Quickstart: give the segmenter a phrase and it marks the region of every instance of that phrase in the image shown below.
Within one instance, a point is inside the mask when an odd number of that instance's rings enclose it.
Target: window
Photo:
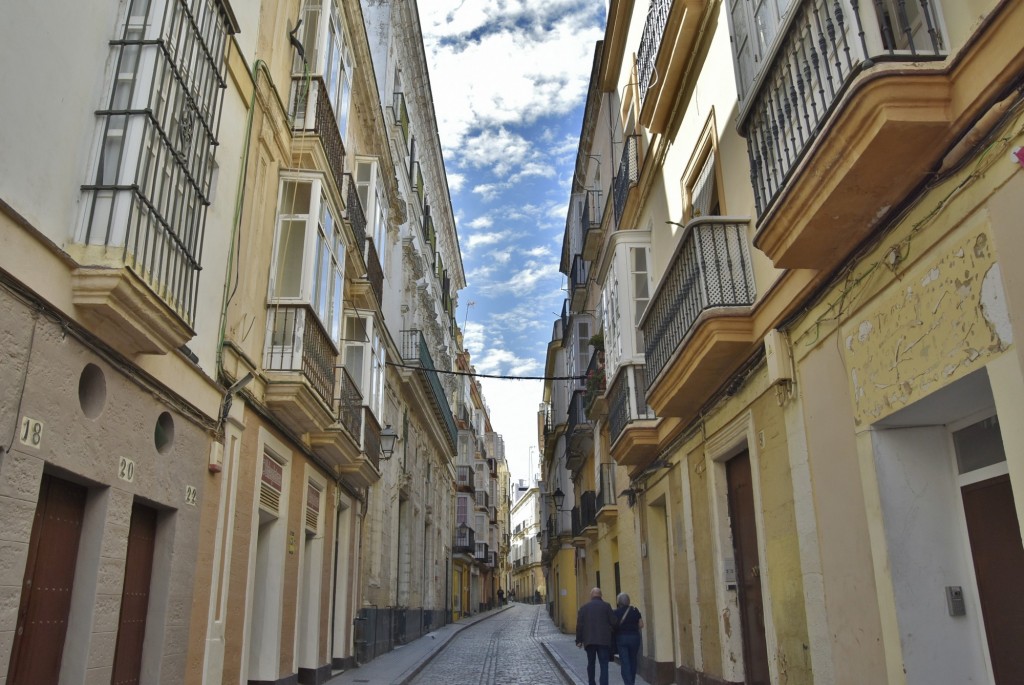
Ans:
[[[356,188],[367,218],[368,232],[373,241],[382,265],[385,263],[388,210],[386,189],[383,183],[377,158],[356,157]]]
[[[740,100],[745,100],[759,68],[764,64],[783,19],[795,0],[729,0],[729,16],[737,84]]]
[[[621,326],[619,312],[618,294],[619,286],[614,262],[610,269],[605,286],[602,292],[602,309],[604,313],[603,321],[605,344],[606,377],[611,378],[614,374],[622,354],[622,343],[620,335]]]
[[[721,214],[716,168],[716,157],[714,149],[711,149],[708,154],[696,177],[692,178],[686,189],[686,194],[689,204],[689,218],[691,219],[703,216],[716,216]]]
[[[337,4],[332,3],[330,17],[327,28],[326,59],[324,70],[324,79],[328,94],[342,140],[346,139],[351,90],[353,65],[351,55]]]
[[[374,318],[368,314],[357,313],[346,316],[344,342],[344,366],[362,395],[364,404],[378,417],[382,417],[386,360],[383,341],[375,326]]]
[[[469,517],[469,497],[464,495],[459,495],[457,499],[456,520],[456,525],[464,524],[468,525]]]
[[[321,77],[343,142],[346,136],[350,107],[352,82],[353,62],[339,6],[331,1],[329,12],[324,12],[321,0],[307,0],[300,14],[302,24],[298,38],[303,47],[303,58],[295,53],[292,66],[292,97],[298,99],[294,106],[295,121],[312,129],[314,121],[305,121],[305,114],[309,107],[315,107],[316,86],[310,87],[310,78]]]
[[[197,296],[206,213],[211,197],[219,113],[225,88],[225,60],[227,35],[235,30],[221,4],[207,0],[130,0],[112,42],[112,86],[103,107],[97,112],[100,147],[93,182],[82,187],[86,194],[85,213],[77,240],[84,244],[123,247],[124,262],[191,325]]]
[[[629,247],[629,259],[634,315],[633,326],[635,333],[635,344],[634,351],[638,352],[645,349],[642,329],[639,324],[642,316],[650,299],[651,287],[651,277],[648,270],[648,249],[644,247]]]
[[[339,342],[342,317],[344,252],[346,248],[341,227],[337,222],[319,178],[284,178],[281,183],[275,255],[269,296],[275,301],[302,302],[309,303],[334,342]]]

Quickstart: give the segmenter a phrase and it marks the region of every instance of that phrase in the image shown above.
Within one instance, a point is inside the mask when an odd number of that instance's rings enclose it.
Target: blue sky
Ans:
[[[478,373],[524,376],[542,376],[547,344],[565,296],[565,277],[558,272],[559,254],[565,223],[569,190],[595,44],[603,36],[607,0],[419,0],[419,9],[440,135],[468,284],[459,297],[458,321]],[[504,436],[508,461],[514,478],[524,478],[538,469],[536,450],[536,412],[543,395],[540,381],[482,380],[495,429]]]

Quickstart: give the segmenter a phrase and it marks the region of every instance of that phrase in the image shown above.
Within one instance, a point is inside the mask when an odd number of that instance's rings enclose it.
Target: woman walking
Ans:
[[[616,630],[616,637],[617,649],[620,660],[621,675],[625,685],[635,685],[637,669],[641,651],[642,641],[640,632],[644,625],[640,611],[630,604],[630,596],[625,593],[620,593],[617,597],[617,606],[615,613],[618,620],[618,626]]]

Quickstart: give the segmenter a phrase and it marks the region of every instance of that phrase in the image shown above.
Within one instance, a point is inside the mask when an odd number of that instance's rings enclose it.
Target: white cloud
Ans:
[[[512,0],[498,3],[433,0],[420,5],[421,21],[430,68],[435,101],[454,103],[451,107],[438,108],[438,124],[446,159],[457,160],[470,136],[482,130],[498,130],[505,125],[530,123],[545,115],[560,115],[572,111],[583,101],[588,83],[595,44],[602,36],[604,4],[588,0]]]
[[[465,175],[457,172],[448,171],[446,174],[449,188],[452,193],[457,193],[464,187],[466,179]]]
[[[463,336],[463,344],[465,348],[470,351],[471,356],[478,351],[483,349],[484,343],[484,335],[485,327],[480,323],[476,323],[470,320],[471,316],[467,308],[467,317],[462,328]]]
[[[468,223],[468,226],[473,229],[488,228],[493,225],[493,219],[487,215],[482,215],[473,220]]]
[[[491,245],[499,242],[509,237],[509,231],[499,231],[490,233],[475,233],[469,236],[467,243],[467,249],[471,250],[483,245]]]

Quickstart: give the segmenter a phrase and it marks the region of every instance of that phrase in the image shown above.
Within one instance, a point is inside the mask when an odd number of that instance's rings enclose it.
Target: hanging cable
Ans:
[[[508,380],[541,380],[545,381],[568,380],[585,380],[586,376],[516,376],[460,371],[436,369],[432,369],[418,365],[409,365],[391,361],[387,361],[386,364],[393,367],[411,369],[413,370],[418,369],[435,372],[441,374]]]

